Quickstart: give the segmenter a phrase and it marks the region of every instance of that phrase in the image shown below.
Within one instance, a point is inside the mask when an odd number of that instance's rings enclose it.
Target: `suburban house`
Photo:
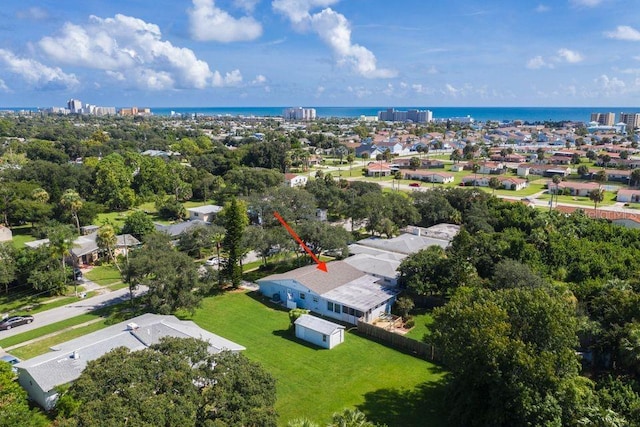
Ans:
[[[590,192],[597,189],[601,188],[600,184],[593,182],[582,183],[580,182],[572,182],[562,181],[557,186],[547,182],[549,193],[555,194],[557,191],[562,193],[563,192],[568,191],[571,196],[575,196],[588,197]]]
[[[3,225],[0,225],[0,242],[3,242],[12,241],[12,231],[7,227]]]
[[[386,176],[390,176],[392,172],[390,165],[386,163],[378,162],[371,162],[365,167],[367,176],[374,177]]]
[[[528,186],[528,181],[525,179],[509,177],[510,178],[500,178],[500,181],[503,188],[507,190],[513,190],[518,191],[523,189]]]
[[[88,363],[119,347],[125,347],[132,351],[141,350],[159,342],[162,337],[191,338],[200,339],[209,342],[209,352],[216,353],[226,350],[238,352],[246,349],[242,346],[205,330],[190,321],[182,321],[171,315],[158,315],[148,313],[58,345],[47,353],[14,365],[18,370],[18,382],[28,392],[29,398],[46,410],[51,410],[55,405],[58,396],[57,387],[72,382],[78,378]]]
[[[377,255],[364,253],[360,253],[346,258],[343,261],[361,271],[378,278],[385,284],[391,286],[397,286],[397,270],[402,260],[395,259],[379,254]]]
[[[483,162],[478,165],[479,167],[478,172],[482,174],[493,174],[491,175],[501,174],[506,172],[506,168],[505,168],[503,163],[499,162]]]
[[[99,259],[101,255],[97,242],[97,230],[88,234],[77,237],[73,242],[73,246],[70,251],[71,255],[71,259],[70,263],[75,266],[90,265]],[[140,246],[141,242],[136,238],[130,234],[116,235],[116,245],[114,249],[114,255],[116,256],[121,254],[126,255],[129,250]],[[42,239],[24,243],[26,246],[34,249],[43,245],[49,245],[49,239]]]
[[[360,271],[343,261],[334,261],[327,264],[327,272],[319,270],[316,265],[305,266],[285,273],[270,275],[257,281],[261,293],[274,301],[286,304],[286,308],[303,308],[323,316],[332,318],[355,325],[361,317],[365,322],[371,322],[385,313],[389,313],[398,291],[392,287],[380,284],[378,278]]]
[[[460,230],[459,226],[452,224],[438,224],[427,228],[416,227],[414,226],[407,227],[406,232],[396,237],[389,239],[384,239],[376,237],[370,237],[359,241],[349,246],[350,253],[355,254],[359,253],[380,254],[393,253],[407,256],[433,245],[437,245],[447,249],[451,241]]]
[[[426,170],[404,170],[403,173],[403,178],[409,180],[419,180],[428,182],[445,184],[448,183],[452,183],[454,180],[454,175],[448,173],[442,172],[434,172]]]
[[[616,200],[617,202],[634,203],[640,203],[640,190],[621,189],[617,191]]]
[[[189,221],[185,221],[169,225],[165,225],[157,223],[154,223],[156,231],[162,232],[169,235],[173,240],[177,240],[181,235],[193,227],[200,226],[206,226],[210,224],[206,222],[201,220],[193,220]]]
[[[288,174],[285,174],[285,182],[286,186],[291,187],[303,187],[307,184],[308,178],[307,176],[290,173],[286,173]]]
[[[465,176],[461,179],[461,186],[472,186],[485,187],[489,187],[489,182],[492,177],[485,175],[474,174]]]
[[[304,314],[297,319],[294,323],[296,337],[316,345],[323,348],[331,349],[344,341],[344,337],[345,327],[312,315]]]
[[[213,222],[216,215],[223,209],[221,206],[213,205],[205,205],[196,207],[188,208],[187,211],[189,214],[189,220],[200,220],[209,223]]]

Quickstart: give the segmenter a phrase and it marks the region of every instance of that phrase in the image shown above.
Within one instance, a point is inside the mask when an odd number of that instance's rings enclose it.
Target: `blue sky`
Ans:
[[[481,0],[399,0],[154,0],[3,0],[0,12],[0,106],[63,106],[70,97],[97,105],[169,107],[212,106],[616,106],[640,106],[640,8],[625,0],[549,0],[545,1]]]

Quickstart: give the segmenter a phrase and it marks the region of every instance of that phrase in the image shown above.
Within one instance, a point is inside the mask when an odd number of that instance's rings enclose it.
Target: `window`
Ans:
[[[327,338],[327,336],[323,334],[323,342],[326,342]]]
[[[318,297],[314,296],[313,297],[313,302],[316,303],[318,302]]]
[[[300,299],[304,300],[306,296],[303,292],[300,292]]]
[[[334,312],[336,313],[340,313],[341,309],[341,306],[339,304],[335,304],[334,307]]]
[[[327,304],[327,310],[329,311],[333,311],[334,309],[334,305],[333,303],[328,301]]]
[[[197,212],[193,212],[194,217],[198,217],[199,215],[199,213]]]

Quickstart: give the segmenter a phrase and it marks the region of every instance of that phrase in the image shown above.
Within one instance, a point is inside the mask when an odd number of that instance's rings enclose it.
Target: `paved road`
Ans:
[[[110,292],[85,299],[63,306],[34,314],[34,322],[30,324],[17,327],[7,331],[0,331],[0,340],[9,337],[31,330],[35,329],[92,311],[113,304],[129,300],[129,288],[124,288],[119,290]],[[135,293],[136,296],[140,295],[147,290],[140,288]]]

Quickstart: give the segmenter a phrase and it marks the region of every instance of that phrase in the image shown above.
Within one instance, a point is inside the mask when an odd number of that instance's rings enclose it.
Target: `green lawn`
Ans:
[[[415,322],[415,326],[404,336],[411,338],[418,341],[422,341],[425,335],[430,333],[429,327],[433,322],[433,318],[430,310],[428,311],[424,309],[415,309],[410,314],[412,315]]]
[[[12,242],[15,248],[19,249],[25,246],[25,243],[37,240],[36,237],[31,235],[32,227],[29,225],[22,225],[24,226],[13,227],[11,228],[12,234]]]
[[[83,274],[87,279],[96,283],[101,286],[105,286],[113,284],[118,282],[122,280],[121,276],[115,266],[111,265],[103,265],[94,267],[89,271]]]
[[[270,307],[259,301],[256,293],[229,293],[205,299],[202,306],[191,318],[202,327],[247,347],[246,356],[261,363],[277,380],[278,399],[276,406],[282,426],[294,418],[305,417],[323,424],[329,421],[332,413],[348,407],[356,407],[366,413],[370,420],[390,426],[445,426],[440,407],[442,393],[439,380],[443,374],[435,365],[402,353],[359,336],[349,329],[344,343],[331,350],[318,349],[296,339],[288,328],[289,321],[287,312]]]

